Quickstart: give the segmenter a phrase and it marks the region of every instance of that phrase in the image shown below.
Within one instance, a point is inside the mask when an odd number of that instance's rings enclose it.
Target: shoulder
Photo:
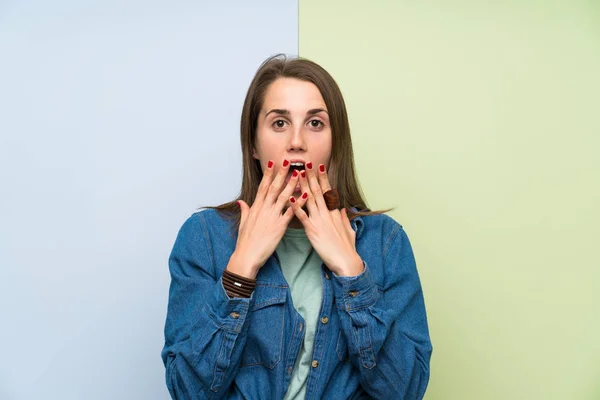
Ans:
[[[232,220],[222,213],[214,209],[203,209],[194,212],[185,220],[179,234],[186,233],[202,236],[198,238],[208,242],[229,242],[236,236],[237,231]]]
[[[215,226],[215,227],[219,228],[230,224],[230,221],[215,209],[202,209],[194,212],[186,219],[183,225],[198,225],[198,224]]]
[[[410,242],[402,224],[390,216],[385,214],[377,214],[360,217],[360,222],[356,221],[357,233],[357,244],[360,240],[362,250],[371,252],[375,252],[385,258],[390,253],[397,253],[401,248],[406,249],[410,249]]]
[[[373,234],[378,233],[385,237],[391,237],[396,235],[404,230],[403,226],[393,218],[386,214],[375,214],[377,215],[372,215],[360,217],[362,221],[364,233],[367,234]],[[361,223],[358,221],[357,225]]]

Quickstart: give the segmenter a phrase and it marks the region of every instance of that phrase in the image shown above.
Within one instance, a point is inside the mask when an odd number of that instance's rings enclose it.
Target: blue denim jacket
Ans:
[[[161,354],[166,370],[166,384],[173,399],[282,399],[286,391],[304,338],[304,321],[293,305],[290,290],[280,268],[276,252],[259,271],[256,288],[250,298],[229,298],[222,286],[221,276],[235,247],[238,233],[230,230],[230,222],[213,209],[194,213],[183,225],[176,239],[169,261],[171,281],[165,331],[165,344]],[[429,363],[432,350],[428,329],[422,290],[409,240],[401,225],[385,214],[356,218],[351,223],[356,233],[356,248],[365,265],[364,271],[357,277],[339,277],[322,265],[323,299],[314,341],[313,360],[307,383],[306,399],[422,399],[429,380]]]

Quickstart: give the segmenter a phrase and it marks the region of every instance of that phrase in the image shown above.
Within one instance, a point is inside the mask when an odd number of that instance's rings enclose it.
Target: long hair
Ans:
[[[236,200],[244,200],[249,206],[253,204],[263,175],[259,160],[254,159],[253,152],[255,145],[258,116],[263,106],[265,93],[270,85],[279,78],[293,78],[313,83],[319,90],[327,107],[332,131],[332,149],[329,167],[330,186],[338,190],[341,206],[346,208],[350,221],[357,216],[373,215],[387,212],[390,210],[370,211],[365,201],[356,176],[350,129],[345,103],[340,89],[330,74],[315,62],[300,57],[288,58],[281,53],[265,60],[258,69],[247,91],[241,116],[240,135],[243,160],[243,175],[241,191],[237,199],[218,206],[204,207],[216,209],[234,220],[235,227],[239,226],[241,214]]]

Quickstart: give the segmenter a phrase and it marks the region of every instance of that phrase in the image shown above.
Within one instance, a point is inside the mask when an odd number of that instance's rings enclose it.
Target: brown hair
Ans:
[[[243,200],[251,207],[263,175],[259,160],[254,159],[253,152],[255,145],[258,116],[262,108],[266,91],[271,84],[279,78],[293,78],[313,83],[319,89],[328,110],[332,134],[332,149],[329,170],[331,187],[338,189],[341,207],[345,207],[351,220],[358,216],[381,214],[391,210],[370,211],[367,206],[356,177],[349,122],[343,96],[338,86],[330,74],[316,63],[300,57],[288,58],[281,53],[265,60],[258,69],[250,85],[246,95],[241,116],[241,127],[240,134],[243,159],[243,174],[241,191],[237,199],[221,205],[208,207],[225,213],[233,218],[237,227],[241,216],[236,200]],[[352,212],[352,207],[357,208],[356,212]]]

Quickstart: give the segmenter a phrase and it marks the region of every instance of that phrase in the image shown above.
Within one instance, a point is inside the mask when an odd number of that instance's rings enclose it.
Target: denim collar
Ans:
[[[351,221],[350,222],[351,225],[356,234],[357,241],[360,237],[364,228],[364,224],[363,220],[361,216],[357,216]],[[352,211],[356,212],[358,208],[352,207]]]

